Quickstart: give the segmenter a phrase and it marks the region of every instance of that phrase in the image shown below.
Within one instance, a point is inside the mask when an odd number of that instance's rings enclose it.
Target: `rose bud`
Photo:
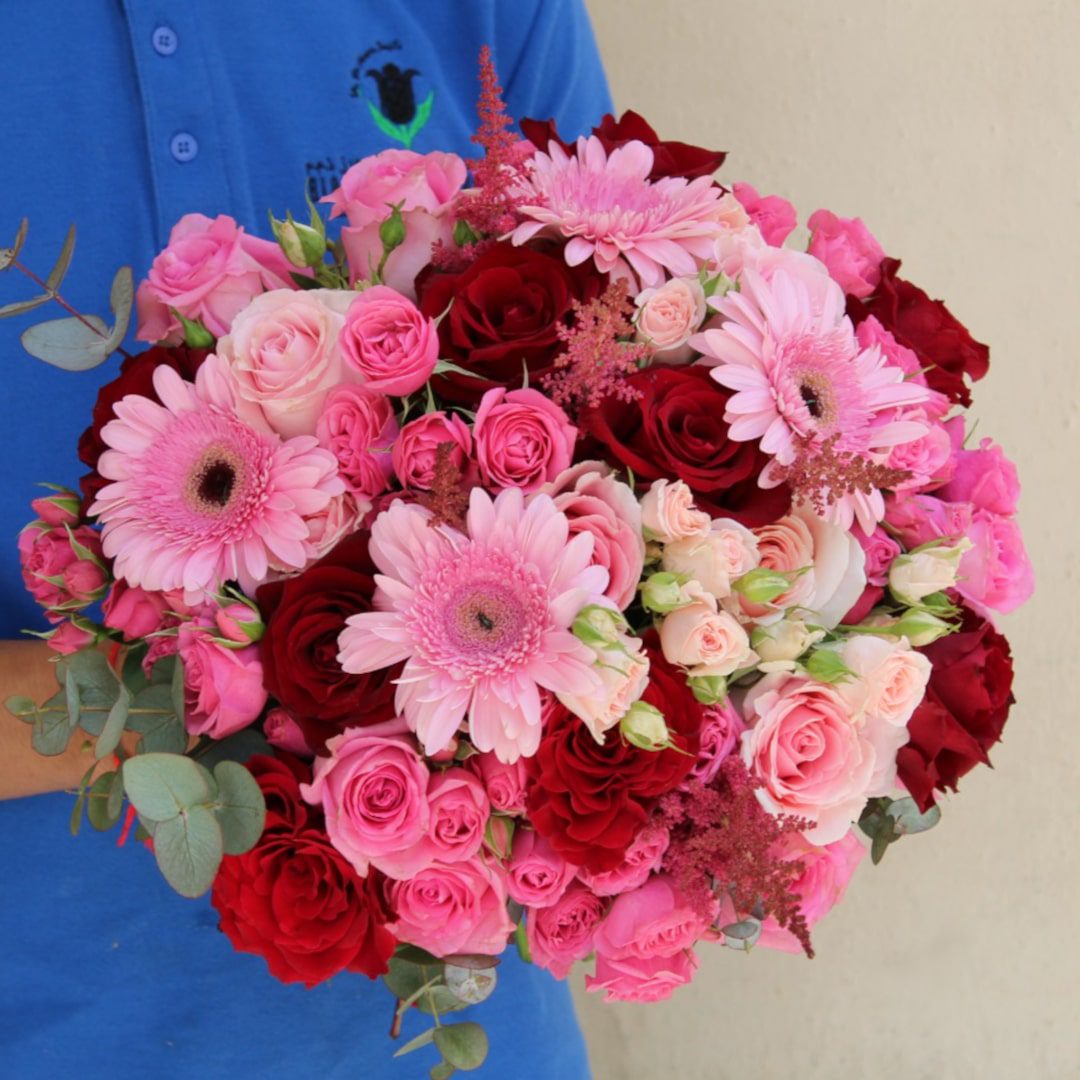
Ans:
[[[265,630],[265,626],[257,608],[249,602],[238,600],[218,609],[215,615],[216,624],[220,634],[226,644],[233,644],[240,647],[254,643],[261,639]]]
[[[57,489],[55,494],[32,500],[31,505],[32,509],[45,524],[50,526],[77,525],[79,521],[80,500],[78,495],[67,489]]]
[[[655,707],[643,701],[637,701],[630,708],[620,722],[620,731],[624,739],[637,748],[650,751],[659,751],[673,746],[663,714]]]
[[[928,596],[952,588],[956,583],[956,576],[960,561],[964,553],[972,548],[972,543],[965,538],[952,547],[935,543],[919,548],[908,554],[898,556],[891,565],[888,576],[890,592],[899,603],[917,607]]]

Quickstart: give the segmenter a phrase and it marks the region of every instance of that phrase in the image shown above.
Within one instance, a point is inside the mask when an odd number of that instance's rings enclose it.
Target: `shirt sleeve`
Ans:
[[[584,0],[520,0],[513,4],[496,4],[501,56],[515,58],[503,81],[509,113],[516,118],[555,119],[561,136],[569,140],[589,131],[612,107],[608,86]]]

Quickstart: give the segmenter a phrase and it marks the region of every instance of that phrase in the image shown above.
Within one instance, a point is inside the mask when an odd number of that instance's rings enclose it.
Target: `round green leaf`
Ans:
[[[230,761],[222,761],[215,766],[213,774],[218,786],[218,796],[214,808],[223,834],[224,850],[227,854],[241,854],[251,849],[261,837],[265,821],[265,802],[262,791],[253,776],[243,765]]]
[[[216,792],[216,784],[208,772],[192,760],[179,754],[147,753],[130,758],[123,765],[123,775],[126,794],[142,817],[158,822],[165,822],[178,816],[182,810],[211,802]],[[215,820],[214,824],[220,838],[220,831]]]
[[[435,1029],[434,1042],[448,1063],[463,1071],[470,1071],[479,1068],[487,1057],[488,1049],[488,1041],[485,1031],[477,1022],[466,1022],[444,1025]]]
[[[154,830],[154,850],[158,865],[169,884],[181,895],[191,898],[199,897],[211,887],[223,856],[223,840],[221,828],[212,810],[204,806],[196,805],[184,810],[169,820],[159,821]]]

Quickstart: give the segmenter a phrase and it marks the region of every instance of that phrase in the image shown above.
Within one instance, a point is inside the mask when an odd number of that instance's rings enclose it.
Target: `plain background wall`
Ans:
[[[730,151],[720,179],[745,181],[795,202],[802,222],[819,206],[864,219],[889,254],[904,259],[904,275],[945,301],[978,338],[992,345],[992,368],[974,395],[980,435],[991,435],[1018,461],[1024,487],[1020,514],[1039,582],[1034,602],[1002,623],[1015,648],[1017,702],[991,770],[977,769],[945,803],[939,828],[893,845],[880,867],[863,864],[844,902],[815,932],[816,960],[758,950],[748,958],[717,946],[701,949],[702,969],[694,984],[658,1006],[610,1006],[583,992],[577,998],[598,1080],[650,1078],[1000,1078],[1080,1076],[1080,812],[1080,607],[1077,586],[1080,521],[1080,377],[1078,371],[1080,196],[1080,1],[1066,0],[590,0],[591,11],[618,109],[637,108],[665,136]]]

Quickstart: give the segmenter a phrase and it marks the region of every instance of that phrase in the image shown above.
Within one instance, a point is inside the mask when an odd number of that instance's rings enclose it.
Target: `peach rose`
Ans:
[[[651,362],[674,365],[688,363],[695,354],[687,343],[706,316],[706,298],[701,282],[695,277],[672,278],[660,287],[645,289],[634,300],[639,310],[636,322],[636,340],[647,343],[655,350]]]
[[[720,601],[731,595],[731,583],[759,564],[758,541],[752,532],[734,520],[726,519],[714,519],[707,533],[686,537],[664,545],[660,562],[665,571],[687,575],[701,585],[704,590]]]
[[[662,651],[668,662],[685,667],[690,677],[728,676],[739,669],[751,666],[758,658],[751,648],[746,630],[733,616],[725,612],[717,612],[704,603],[695,603],[672,611],[664,618],[659,632]]]
[[[648,538],[666,544],[671,542],[705,535],[710,529],[709,515],[695,508],[693,494],[688,486],[681,480],[671,482],[661,479],[653,482],[649,490],[641,500],[641,519]]]
[[[604,732],[617,725],[630,708],[641,696],[648,684],[649,660],[640,638],[620,632],[614,643],[607,647],[594,647],[596,661],[594,669],[601,682],[601,690],[583,695],[557,694],[559,701],[584,723],[598,743],[604,743]]]

